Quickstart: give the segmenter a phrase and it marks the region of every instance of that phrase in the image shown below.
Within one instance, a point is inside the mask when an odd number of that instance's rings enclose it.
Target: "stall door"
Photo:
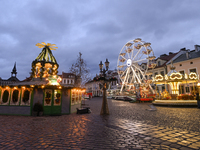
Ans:
[[[59,90],[45,89],[44,104],[43,102],[44,106],[44,115],[61,115],[61,91]]]

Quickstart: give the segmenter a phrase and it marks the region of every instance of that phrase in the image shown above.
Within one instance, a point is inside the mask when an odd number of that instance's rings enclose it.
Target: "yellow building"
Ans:
[[[185,51],[186,52],[182,54],[178,57],[173,60],[173,66],[174,66],[176,71],[181,73],[182,74],[191,74],[189,73],[194,72],[198,74],[199,76],[200,70],[200,47],[199,45],[195,45],[195,50],[192,50],[192,51],[184,49]],[[197,87],[197,83],[188,83],[184,84],[181,84],[179,87],[179,94],[193,94],[198,89]],[[171,63],[169,61],[167,64],[167,70],[170,70]],[[168,92],[171,92],[171,89],[169,89],[170,91]]]

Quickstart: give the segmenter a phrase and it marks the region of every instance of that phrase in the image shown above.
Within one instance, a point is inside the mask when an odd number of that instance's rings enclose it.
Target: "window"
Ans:
[[[158,66],[162,65],[161,64],[160,60],[159,62],[158,60]]]
[[[179,65],[182,66],[182,64]]]
[[[19,97],[19,92],[16,88],[14,91],[13,89],[12,96],[11,105],[16,105],[20,103],[18,103]]]
[[[75,94],[75,89],[73,89],[72,92],[71,105],[75,104],[75,97],[76,99]]]
[[[7,103],[9,98],[9,94],[8,90],[5,90],[3,94],[2,101],[3,103]]]
[[[165,91],[165,86],[162,86],[162,91]]]
[[[69,84],[69,80],[67,80],[67,84]]]
[[[197,73],[196,72],[196,68],[192,69],[190,69],[190,73],[193,72]]]
[[[184,88],[186,89],[186,93],[189,93],[190,92],[189,87]]]
[[[82,93],[83,92],[79,91],[79,103],[81,103],[82,97]]]
[[[30,96],[30,92],[27,90],[25,90],[24,93],[22,100],[22,102],[26,104],[27,103],[28,103]]]
[[[61,104],[61,91],[59,90],[54,90],[54,105],[58,106],[59,105]]]
[[[64,83],[66,83],[66,79],[64,79]]]
[[[179,86],[179,92],[180,94],[184,94],[184,86],[180,85],[182,86]]]
[[[184,75],[184,71],[179,71],[180,74]]]
[[[157,73],[156,71],[154,74],[155,76],[159,74]]]
[[[190,64],[193,64],[193,62],[190,62]]]
[[[164,75],[164,71],[161,71],[160,73],[163,77]]]
[[[51,106],[51,100],[52,94],[52,90],[48,89],[46,89],[45,92],[45,96],[44,105],[47,106]]]
[[[76,98],[75,101],[77,104],[79,99],[79,94],[78,90],[76,90],[75,95]]]

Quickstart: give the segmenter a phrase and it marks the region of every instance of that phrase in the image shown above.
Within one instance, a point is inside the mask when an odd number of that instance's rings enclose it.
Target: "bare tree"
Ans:
[[[85,61],[81,58],[82,54],[83,53],[79,52],[79,55],[76,61],[76,63],[72,64],[72,66],[70,68],[70,72],[75,74],[76,76],[81,78],[82,79],[81,84],[82,85],[83,85],[88,81],[90,80],[90,71],[87,67],[87,65]]]

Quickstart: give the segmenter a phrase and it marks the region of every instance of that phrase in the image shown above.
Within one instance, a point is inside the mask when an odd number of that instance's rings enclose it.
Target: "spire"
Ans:
[[[15,78],[17,73],[16,66],[16,61],[13,68],[13,69],[11,73],[12,75],[11,76],[13,76],[13,74],[15,74]]]

